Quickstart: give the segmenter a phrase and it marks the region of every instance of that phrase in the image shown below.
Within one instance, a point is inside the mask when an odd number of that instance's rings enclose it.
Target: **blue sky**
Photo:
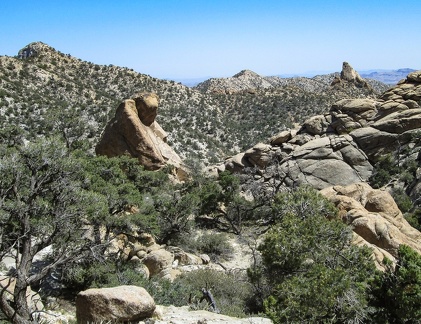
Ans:
[[[421,68],[421,24],[421,0],[392,1],[388,0],[313,0],[139,0],[66,0],[0,0],[0,55],[16,55],[19,49],[34,41],[41,41],[64,53],[99,64],[112,64],[132,68],[136,71],[160,78],[171,78],[220,77],[231,76],[243,69],[250,69],[262,75],[301,74],[312,71],[323,72],[340,71],[343,61],[348,61],[356,70],[411,68]]]

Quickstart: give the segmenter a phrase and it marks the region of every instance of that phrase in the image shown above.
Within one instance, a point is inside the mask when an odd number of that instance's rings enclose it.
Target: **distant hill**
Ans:
[[[277,76],[261,76],[254,72],[249,70],[244,70],[231,77],[227,78],[212,78],[204,81],[195,86],[194,88],[205,93],[221,93],[230,94],[243,91],[271,89],[289,86],[297,87],[305,91],[322,93],[331,89],[331,86],[334,79],[339,76],[339,73],[333,73],[322,75],[318,75],[311,78],[305,77],[296,77],[284,78]],[[386,84],[370,79],[365,81],[371,86],[375,93],[380,93],[387,90],[388,86]],[[355,90],[355,87],[350,87],[347,89],[341,89],[347,92]]]
[[[401,68],[403,69],[393,70],[380,70],[376,71],[376,70],[368,72],[361,72],[360,74],[363,78],[367,78],[376,80],[389,85],[393,85],[397,84],[400,80],[405,79],[408,74],[417,70],[413,69],[407,68]]]

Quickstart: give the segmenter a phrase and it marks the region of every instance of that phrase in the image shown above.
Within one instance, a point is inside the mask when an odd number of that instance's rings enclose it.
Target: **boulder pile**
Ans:
[[[302,184],[308,184],[318,189],[336,185],[347,185],[363,181],[367,181],[372,174],[374,165],[382,155],[397,151],[405,147],[410,152],[407,157],[417,158],[420,151],[419,134],[421,130],[421,70],[409,74],[406,80],[402,80],[397,86],[387,91],[378,99],[342,99],[332,106],[329,113],[312,117],[305,121],[300,128],[283,131],[273,137],[266,143],[259,143],[252,148],[235,156],[229,158],[221,165],[217,166],[218,171],[227,170],[239,173],[243,172],[248,168],[257,168],[261,177],[259,182],[275,182],[276,187],[281,185],[292,187]]]

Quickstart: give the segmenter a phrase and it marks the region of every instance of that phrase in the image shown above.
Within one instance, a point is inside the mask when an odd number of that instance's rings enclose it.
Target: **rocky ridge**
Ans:
[[[205,93],[230,94],[247,91],[252,93],[257,90],[261,90],[289,86],[294,86],[305,91],[314,92],[319,92],[328,91],[332,85],[339,83],[341,81],[350,82],[360,88],[366,88],[365,96],[373,96],[373,93],[379,93],[386,90],[387,86],[375,80],[365,80],[346,62],[344,62],[342,70],[340,74],[336,73],[316,76],[312,78],[301,77],[287,78],[283,78],[276,76],[263,77],[252,71],[248,70],[244,70],[228,78],[212,78],[202,82],[193,88]],[[346,87],[342,84],[342,88]]]
[[[330,86],[333,76],[320,76],[312,78],[290,78],[286,80],[276,77],[268,77],[264,84],[268,83],[276,86],[255,88],[251,91],[239,92],[229,95],[222,93],[203,93],[195,88],[189,88],[173,81],[162,80],[138,73],[128,68],[110,65],[100,65],[84,61],[69,54],[65,54],[41,42],[35,42],[24,47],[16,57],[0,56],[0,128],[5,129],[15,125],[24,138],[31,138],[42,135],[51,135],[55,130],[60,134],[67,133],[71,140],[87,140],[92,151],[108,121],[114,117],[114,109],[124,99],[131,98],[135,93],[142,92],[156,93],[160,99],[160,112],[156,120],[168,134],[167,139],[168,143],[182,159],[190,158],[199,159],[206,165],[219,161],[225,157],[239,152],[268,137],[274,135],[274,131],[291,127],[295,123],[301,123],[309,116],[326,112],[333,103],[344,98],[367,97],[367,90],[353,86],[336,89]],[[237,75],[238,79],[254,78],[255,86],[259,86],[260,77],[252,73],[244,72]]]

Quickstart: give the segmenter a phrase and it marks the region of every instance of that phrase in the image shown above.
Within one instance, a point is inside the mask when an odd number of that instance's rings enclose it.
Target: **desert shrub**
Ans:
[[[143,273],[136,270],[133,264],[119,260],[110,259],[106,260],[84,260],[84,262],[70,265],[63,269],[63,277],[65,285],[72,288],[73,290],[78,291],[90,288],[95,288],[112,287],[122,285],[135,285],[144,286],[147,282]]]
[[[372,286],[372,290],[373,298],[372,303],[376,310],[372,321],[379,323],[418,323],[421,319],[421,308],[419,307],[421,303],[421,255],[408,246],[402,244],[399,248],[398,253],[398,260],[396,266],[392,267],[390,261],[388,270],[378,275]]]
[[[266,234],[262,243],[258,248],[262,255],[262,265],[255,264],[248,272],[256,293],[263,290],[255,285],[264,283],[270,289],[262,291],[268,295],[256,297],[263,299],[264,312],[276,323],[297,322],[315,323],[324,322],[342,323],[347,322],[363,322],[369,318],[368,297],[369,280],[374,276],[375,270],[369,248],[360,248],[352,245],[352,232],[350,228],[334,217],[334,207],[314,189],[305,187],[279,194],[275,200],[276,223]]]
[[[407,212],[411,209],[413,205],[411,200],[410,198],[402,188],[395,188],[392,192],[392,196],[402,213],[406,213]]]
[[[196,248],[198,252],[204,253],[209,255],[212,261],[218,261],[222,259],[226,260],[231,258],[233,254],[233,248],[230,242],[229,243],[229,238],[228,234],[224,233],[205,233],[198,237],[196,241]]]
[[[174,288],[180,289],[182,286],[184,292],[189,294],[184,296],[180,295],[175,295],[176,299],[171,302],[175,305],[180,306],[185,305],[186,301],[190,301],[192,306],[196,308],[203,308],[208,309],[207,303],[199,303],[202,296],[202,288],[210,290],[215,300],[217,309],[224,315],[243,317],[248,313],[246,302],[250,297],[251,293],[251,289],[250,285],[247,281],[245,275],[241,273],[225,273],[220,271],[209,269],[203,269],[186,273],[175,279],[173,283]]]
[[[419,207],[413,209],[413,211],[405,213],[404,216],[405,218],[411,226],[421,231],[421,208]]]
[[[374,167],[373,175],[369,178],[370,184],[373,188],[379,188],[387,184],[391,180],[393,176],[399,173],[400,169],[397,162],[391,154],[388,154],[381,157]]]

